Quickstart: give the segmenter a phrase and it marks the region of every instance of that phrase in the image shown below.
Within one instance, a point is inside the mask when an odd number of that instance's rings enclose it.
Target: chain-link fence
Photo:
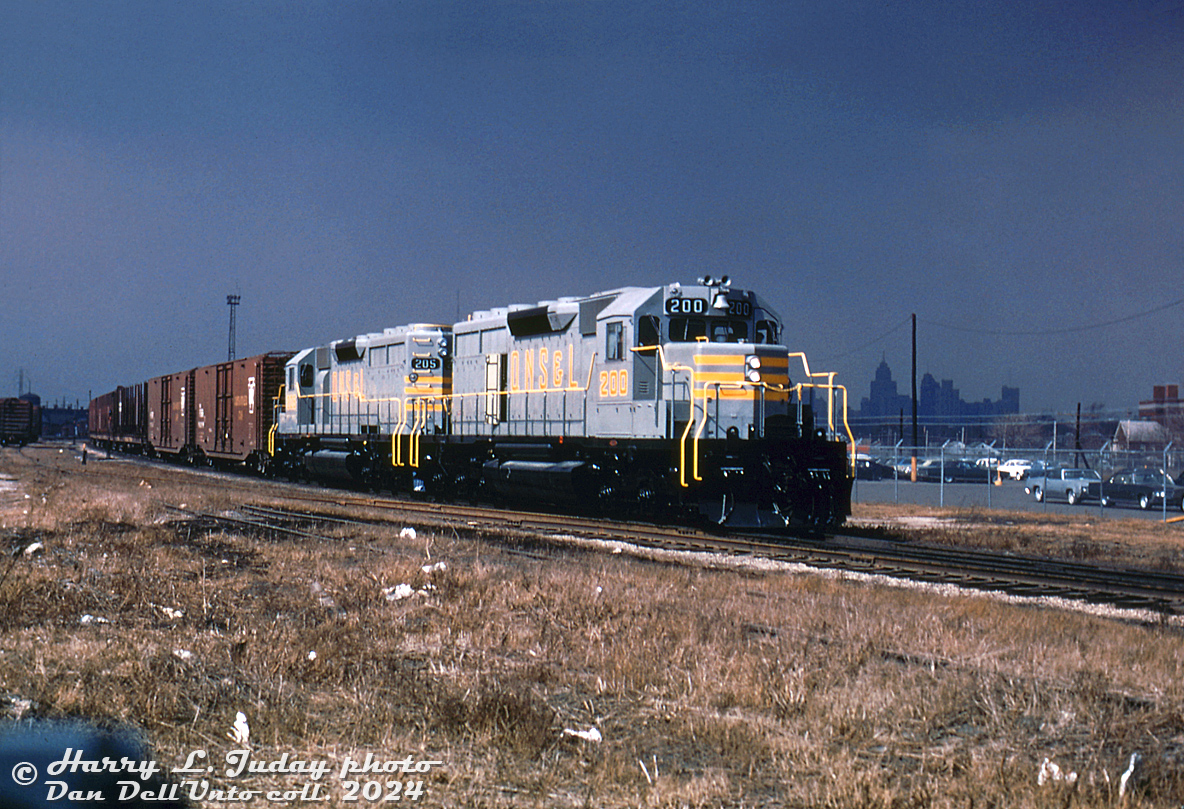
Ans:
[[[968,508],[1067,510],[1091,507],[1115,517],[1132,516],[1131,509],[1170,520],[1184,518],[1184,445],[1146,448],[1119,448],[1111,444],[1091,450],[1047,446],[1039,448],[1010,448],[1004,451],[988,446],[973,447],[951,442],[939,447],[861,446],[851,459],[856,478],[852,495],[854,503],[895,503]]]

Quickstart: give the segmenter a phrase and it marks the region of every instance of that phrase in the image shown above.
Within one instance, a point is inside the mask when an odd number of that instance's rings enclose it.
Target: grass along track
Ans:
[[[392,497],[384,497],[191,468],[130,456],[115,456],[130,465],[130,475],[159,482],[190,474],[204,477],[232,492],[250,492],[260,487],[283,500],[348,509],[362,508],[390,514],[388,522],[404,521],[494,535],[510,532],[547,538],[567,536],[626,543],[667,550],[756,556],[808,566],[950,585],[1038,598],[1050,597],[1150,611],[1162,615],[1184,615],[1184,573],[1043,558],[1039,556],[918,543],[882,530],[830,536],[824,539],[745,534],[729,536],[682,526],[663,526],[634,522]],[[279,512],[270,518],[278,531]]]
[[[1149,610],[1163,616],[1184,614],[1184,575],[1172,572],[1129,569],[997,552],[937,546],[858,535],[834,535],[820,540],[752,535],[725,536],[695,529],[494,508],[381,498],[347,493],[292,493],[288,499],[320,507],[388,513],[383,521],[394,524],[409,522],[466,529],[490,536],[511,532],[554,542],[570,536],[667,550],[754,556],[809,566],[966,587],[1037,598],[1054,597],[1125,608]],[[257,527],[299,533],[288,524],[302,520],[341,520],[330,513],[244,506],[255,518],[246,522]],[[227,516],[226,521],[243,524],[241,517]]]

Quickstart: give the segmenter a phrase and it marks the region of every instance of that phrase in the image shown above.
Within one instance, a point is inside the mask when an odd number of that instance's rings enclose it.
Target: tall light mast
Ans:
[[[228,361],[233,361],[235,357],[236,319],[236,309],[240,302],[241,296],[236,294],[227,295],[227,303],[230,308],[229,323],[228,352]]]

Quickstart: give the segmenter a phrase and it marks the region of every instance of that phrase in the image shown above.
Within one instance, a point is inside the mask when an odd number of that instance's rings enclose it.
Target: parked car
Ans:
[[[1033,461],[1022,459],[1010,459],[998,465],[998,471],[1001,476],[1005,476],[1015,480],[1021,480],[1025,478],[1033,465]]]
[[[942,462],[936,458],[917,462],[917,481],[937,482],[941,480]]]
[[[936,482],[943,481],[948,483],[959,482],[978,482],[985,483],[992,473],[986,468],[964,460],[945,459],[944,464],[941,459],[929,459],[918,464],[917,475],[918,481]]]
[[[1031,494],[1037,502],[1042,502],[1047,498],[1051,500],[1064,500],[1072,506],[1089,499],[1098,500],[1102,477],[1095,470],[1076,468],[1046,469],[1042,472],[1030,472],[1025,492]]]
[[[1166,498],[1169,507],[1184,510],[1184,487],[1177,486],[1170,476],[1160,470],[1152,468],[1125,469],[1112,475],[1101,487],[1101,496],[1103,505],[1136,505],[1141,508],[1146,509],[1162,505]]]
[[[945,482],[962,482],[985,483],[992,477],[992,469],[964,460],[952,461],[947,461],[945,465],[944,476]]]
[[[859,457],[854,461],[855,477],[860,480],[878,480],[895,477],[897,471],[894,467],[880,462],[872,458],[864,457]]]

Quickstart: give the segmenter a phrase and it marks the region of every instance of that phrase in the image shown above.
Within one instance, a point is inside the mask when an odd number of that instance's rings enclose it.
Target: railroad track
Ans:
[[[241,529],[265,530],[308,539],[326,539],[312,530],[292,527],[301,523],[360,522],[355,518],[328,511],[373,511],[370,522],[428,525],[490,536],[510,534],[550,541],[559,535],[622,542],[653,548],[761,557],[811,566],[1035,597],[1052,596],[1078,601],[1149,610],[1162,615],[1184,615],[1184,574],[1101,566],[999,552],[969,550],[857,535],[836,535],[821,539],[742,535],[724,536],[686,527],[649,525],[640,523],[391,498],[267,481],[267,496],[289,504],[305,503],[307,511],[259,505],[246,506],[237,517],[186,512],[185,517],[234,524]],[[199,474],[214,486],[245,490],[243,478],[204,471]],[[144,463],[137,475],[172,477],[188,469]]]
[[[759,557],[813,567],[927,582],[1032,597],[1050,597],[1150,611],[1162,615],[1184,615],[1184,574],[1148,570],[1116,568],[996,552],[967,550],[855,535],[837,535],[824,538],[786,538],[752,534],[725,536],[685,527],[672,527],[472,506],[389,499],[349,493],[293,493],[285,499],[307,505],[305,510],[245,504],[236,520],[254,527],[312,536],[311,529],[291,527],[295,525],[325,523],[373,523],[430,525],[489,536],[511,534],[547,542],[569,537],[627,543],[658,549]],[[338,513],[343,509],[352,514],[371,512],[369,519],[347,518]]]

